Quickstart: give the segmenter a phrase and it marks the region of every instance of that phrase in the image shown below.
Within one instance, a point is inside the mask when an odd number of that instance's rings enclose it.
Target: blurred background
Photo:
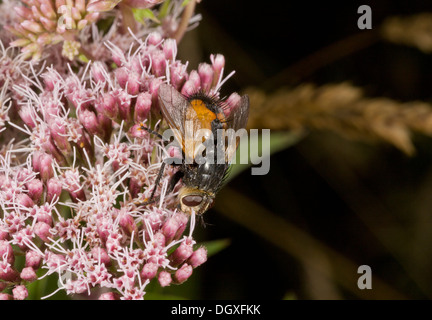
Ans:
[[[223,87],[223,94],[228,95],[233,91],[250,94],[251,100],[251,128],[270,128],[272,133],[270,172],[263,176],[252,176],[249,168],[235,174],[218,196],[216,206],[204,215],[205,227],[197,228],[196,238],[198,242],[212,242],[211,256],[185,284],[164,289],[160,294],[195,299],[428,299],[432,297],[432,121],[432,54],[432,17],[424,14],[432,11],[432,3],[425,1],[346,1],[342,4],[331,1],[273,1],[265,4],[242,0],[203,0],[195,10],[203,15],[200,26],[187,34],[180,44],[181,59],[189,60],[191,68],[203,61],[209,62],[210,53],[223,53],[227,61],[226,73],[236,69],[236,74]],[[358,6],[368,4],[372,10],[372,30],[358,30]],[[359,265],[369,265],[372,270],[372,290],[360,290],[357,285]]]

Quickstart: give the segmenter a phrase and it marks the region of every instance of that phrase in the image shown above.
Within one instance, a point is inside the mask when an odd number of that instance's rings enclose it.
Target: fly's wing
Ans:
[[[187,110],[189,105],[189,103],[184,96],[171,86],[166,84],[161,84],[159,88],[158,95],[159,104],[161,108],[164,119],[167,121],[170,127],[174,131],[174,135],[177,141],[182,147],[184,151],[185,123],[184,125]]]
[[[225,157],[226,163],[230,163],[231,160],[235,154],[239,143],[241,135],[245,133],[245,128],[248,120],[249,112],[249,98],[247,95],[243,95],[238,106],[232,111],[227,120],[228,128],[233,130],[228,130],[227,135],[225,139],[228,140],[228,146],[226,146]]]

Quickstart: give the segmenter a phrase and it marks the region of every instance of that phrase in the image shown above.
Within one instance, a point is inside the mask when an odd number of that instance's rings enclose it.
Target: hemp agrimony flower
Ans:
[[[15,4],[16,15],[7,29],[14,40],[9,44],[0,42],[0,83],[2,87],[0,94],[0,299],[25,299],[28,295],[27,284],[51,275],[57,275],[58,288],[48,296],[62,289],[68,294],[99,295],[100,299],[142,299],[150,282],[158,282],[162,287],[185,282],[207,258],[207,250],[194,241],[195,215],[179,211],[177,196],[181,186],[168,190],[168,183],[179,169],[168,165],[159,180],[158,173],[165,158],[179,155],[175,148],[165,149],[161,137],[141,128],[166,129],[167,125],[161,116],[158,98],[160,85],[167,84],[186,95],[200,90],[216,97],[225,79],[223,74],[225,63],[223,55],[212,55],[208,63],[203,63],[195,70],[188,71],[188,63],[177,60],[177,41],[167,36],[176,34],[176,27],[184,19],[182,1],[170,1],[162,10],[161,1],[76,1],[26,0]],[[93,23],[110,16],[116,22],[128,22],[119,6],[152,11],[154,23],[139,27],[120,40],[115,31],[122,28],[117,25],[102,31]],[[238,104],[240,97],[235,93],[227,99],[227,109]],[[137,206],[153,194],[158,198],[154,204]],[[17,255],[24,256],[25,264],[16,264]],[[86,51],[100,41],[101,46],[93,51]],[[189,16],[187,25],[198,20]],[[21,52],[12,46],[22,47]],[[75,59],[81,55],[87,59]]]

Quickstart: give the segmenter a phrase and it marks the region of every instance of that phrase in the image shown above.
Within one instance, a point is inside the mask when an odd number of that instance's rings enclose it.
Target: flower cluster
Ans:
[[[158,282],[162,287],[182,283],[190,277],[194,269],[207,260],[206,248],[197,245],[193,237],[195,218],[178,210],[178,186],[171,193],[167,192],[168,183],[177,169],[169,166],[156,186],[158,172],[167,153],[160,138],[142,129],[144,125],[157,131],[167,125],[161,122],[157,96],[160,84],[168,83],[186,95],[200,90],[217,96],[224,81],[224,56],[211,54],[210,63],[201,63],[196,70],[187,71],[188,64],[177,60],[177,43],[158,32],[152,32],[140,41],[138,37],[127,52],[112,42],[105,43],[111,55],[110,59],[90,62],[81,67],[70,66],[63,69],[40,66],[25,61],[25,55],[4,48],[0,61],[2,89],[0,96],[0,290],[0,299],[23,299],[27,297],[27,284],[52,274],[58,275],[58,290],[64,290],[69,294],[98,295],[100,299],[140,299],[144,297],[146,287],[150,281]],[[47,19],[48,2],[44,0],[33,10],[22,9],[22,16],[40,14],[38,24]],[[240,97],[233,93],[227,100],[227,108],[236,106]],[[156,202],[142,206],[156,188]],[[26,257],[24,265],[15,262],[17,255]]]
[[[15,14],[5,13],[3,18],[0,12],[0,20],[6,21],[4,28],[10,32],[15,38],[10,45],[14,47],[21,47],[26,58],[31,58],[36,61],[54,54],[46,50],[55,45],[61,46],[62,57],[70,61],[79,60],[93,60],[97,59],[90,50],[93,44],[101,45],[98,40],[102,37],[93,35],[95,23],[101,20],[106,21],[115,16],[109,35],[114,38],[120,24],[120,34],[130,40],[131,38],[130,31],[142,36],[152,31],[158,31],[165,37],[170,36],[176,31],[179,25],[180,16],[184,8],[182,1],[176,0],[169,5],[170,11],[163,11],[159,17],[152,11],[141,11],[141,15],[147,15],[151,16],[145,21],[138,21],[134,20],[134,14],[140,15],[140,10],[149,10],[164,0],[36,0],[26,0],[18,1],[8,0],[1,6],[5,9],[13,9]]]

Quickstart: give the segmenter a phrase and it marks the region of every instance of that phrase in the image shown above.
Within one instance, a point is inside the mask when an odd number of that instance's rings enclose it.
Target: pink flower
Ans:
[[[18,131],[25,140],[8,145],[0,156],[0,205],[2,212],[0,223],[0,279],[13,286],[12,295],[2,295],[3,298],[24,299],[28,296],[25,284],[53,274],[58,276],[58,290],[63,290],[68,294],[90,294],[98,289],[100,299],[143,299],[150,279],[163,286],[187,281],[194,269],[206,261],[207,253],[204,247],[196,249],[193,237],[195,218],[178,210],[177,189],[167,193],[167,186],[178,168],[167,166],[157,186],[158,173],[166,155],[163,141],[156,135],[148,133],[146,127],[157,131],[161,125],[158,92],[161,83],[170,83],[181,92],[195,92],[199,90],[217,96],[223,79],[224,58],[220,55],[210,57],[212,64],[202,63],[197,70],[187,71],[188,64],[177,59],[177,41],[164,38],[163,34],[152,32],[133,49],[126,51],[108,41],[105,48],[112,54],[108,59],[90,63],[80,68],[77,63],[68,68],[56,66],[36,71],[31,65],[32,72],[12,88],[21,96],[16,98],[8,85],[3,92],[19,116],[12,121],[4,116],[4,130]],[[38,0],[32,10],[26,7],[18,9],[20,25],[16,30],[25,39],[35,38],[38,47],[23,46],[34,57],[41,48],[46,49],[47,44],[37,42],[48,29],[66,36],[67,31],[58,31],[56,5],[46,0]],[[95,2],[75,1],[71,19],[76,23],[85,20],[88,13],[106,9],[118,3],[103,1]],[[15,257],[18,252],[25,255],[25,266],[15,266]],[[135,1],[134,5],[151,7],[160,1]],[[154,191],[158,201],[145,205],[141,205]],[[170,157],[181,156],[181,150],[172,148],[167,151]],[[178,11],[179,6],[176,1],[172,7]],[[3,83],[11,81],[14,77],[8,77]]]

